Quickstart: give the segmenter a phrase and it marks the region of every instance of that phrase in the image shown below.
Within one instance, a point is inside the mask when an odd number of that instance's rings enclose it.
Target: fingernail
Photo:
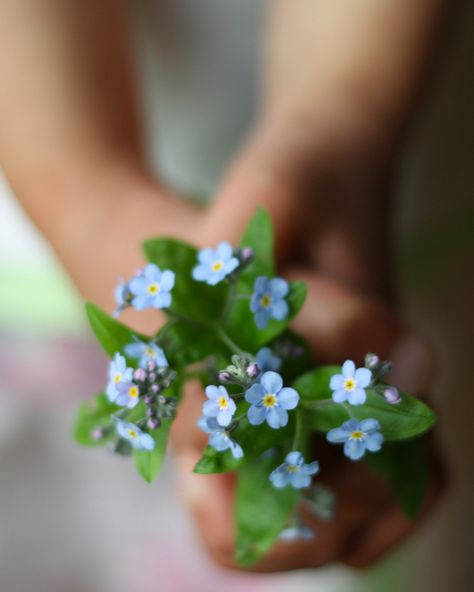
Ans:
[[[194,467],[199,459],[199,455],[192,453],[180,455],[177,460],[179,487],[179,492],[185,501],[191,505],[198,505],[204,500],[208,498],[209,488],[206,482],[206,475],[202,475],[193,473]]]
[[[398,342],[392,350],[389,359],[393,366],[392,370],[389,376],[390,383],[399,388],[400,390],[415,394],[420,393],[428,389],[433,378],[434,370],[434,360],[430,349],[424,341],[416,335],[412,334],[405,334]]]

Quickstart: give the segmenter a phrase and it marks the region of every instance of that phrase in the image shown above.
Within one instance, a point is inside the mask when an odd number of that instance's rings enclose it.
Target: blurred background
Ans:
[[[400,173],[394,220],[397,288],[404,315],[430,339],[437,357],[437,376],[432,393],[440,418],[438,436],[450,473],[450,488],[428,521],[405,543],[368,573],[358,573],[338,566],[274,576],[232,573],[213,566],[203,551],[186,511],[177,498],[172,458],[168,458],[163,475],[152,487],[141,482],[130,465],[102,451],[80,449],[72,442],[71,431],[75,407],[80,400],[101,388],[106,378],[106,360],[93,341],[85,322],[81,301],[46,243],[21,211],[3,179],[0,184],[0,592],[127,592],[131,590],[170,592],[217,590],[328,591],[441,592],[470,590],[474,485],[472,474],[472,422],[473,414],[472,379],[474,283],[473,279],[474,189],[474,12],[472,3],[456,26],[437,71],[433,88],[418,118]],[[206,117],[185,118],[190,105],[176,106],[176,97],[191,97],[207,85],[178,87],[176,80],[168,80],[165,90],[158,82],[168,75],[156,58],[156,37],[147,29],[146,19],[137,19],[137,42],[151,159],[172,183],[194,193],[209,193],[220,171],[242,137],[253,100],[254,72],[243,70],[239,84],[246,89],[238,110],[226,114],[227,129],[221,129],[209,159],[198,148],[205,131],[201,126]],[[253,64],[259,20],[252,11],[245,22],[237,21],[248,36],[247,44],[230,35],[223,50]],[[197,59],[193,66],[201,80],[209,70]],[[159,149],[152,141],[159,126],[161,143]],[[214,2],[213,19],[225,18]],[[213,112],[213,102],[203,101],[200,108]],[[225,84],[221,86],[220,104],[226,104]],[[215,29],[202,21],[204,35]],[[207,82],[211,97],[214,77]]]

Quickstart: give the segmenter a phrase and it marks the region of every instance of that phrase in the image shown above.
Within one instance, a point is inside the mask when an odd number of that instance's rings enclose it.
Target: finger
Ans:
[[[373,352],[392,362],[393,366],[390,382],[399,388],[414,393],[420,393],[428,388],[433,374],[433,363],[431,351],[424,341],[412,331],[380,300],[354,293],[325,277],[313,274],[304,269],[289,269],[284,275],[290,279],[299,279],[306,282],[308,289],[308,295],[305,305],[293,322],[292,328],[306,338],[316,357],[323,361],[334,363],[349,359],[362,363],[366,353]]]

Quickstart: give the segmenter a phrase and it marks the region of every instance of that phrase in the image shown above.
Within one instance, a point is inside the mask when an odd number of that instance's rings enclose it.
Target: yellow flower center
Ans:
[[[150,357],[154,357],[155,356],[155,352],[151,347],[147,347],[145,350],[145,354]]]
[[[148,293],[153,295],[158,293],[160,289],[160,287],[158,283],[151,283],[147,288]]]
[[[261,297],[260,304],[263,306],[261,307],[267,308],[270,306],[271,302],[271,297],[269,294],[265,294]]]
[[[118,384],[121,380],[121,373],[116,373],[114,377],[114,383]]]
[[[135,430],[131,429],[127,429],[127,432],[130,438],[135,439],[139,438],[138,437],[138,433]]]
[[[227,409],[228,407],[228,401],[225,396],[221,396],[218,400],[218,404],[220,409]]]
[[[356,387],[356,383],[355,379],[351,378],[346,378],[344,382],[344,389],[347,391],[353,391]]]
[[[137,387],[135,386],[131,386],[129,390],[129,395],[131,398],[135,398],[138,397],[139,393],[139,391]]]
[[[271,393],[268,393],[264,395],[263,400],[263,406],[270,408],[276,405],[277,403],[277,399],[275,395]]]
[[[300,467],[296,465],[291,465],[291,464],[286,467],[286,472],[289,473],[295,473],[300,471]]]
[[[212,266],[212,270],[213,272],[217,272],[221,271],[224,265],[222,261],[215,261]]]
[[[351,439],[355,440],[359,440],[363,439],[365,433],[359,430],[357,430],[351,433]]]

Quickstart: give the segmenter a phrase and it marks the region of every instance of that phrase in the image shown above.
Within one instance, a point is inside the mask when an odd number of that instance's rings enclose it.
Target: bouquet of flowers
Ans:
[[[289,282],[275,275],[272,223],[264,210],[259,210],[246,229],[238,248],[224,241],[215,248],[200,249],[170,238],[147,239],[142,248],[149,263],[128,281],[122,281],[116,291],[118,307],[112,317],[89,302],[86,306],[90,324],[99,342],[111,358],[108,383],[104,391],[80,406],[74,428],[77,442],[90,446],[106,445],[117,454],[132,457],[139,474],[149,483],[157,477],[165,453],[171,424],[179,411],[185,381],[200,378],[206,397],[196,429],[208,434],[208,444],[194,470],[201,474],[237,472],[235,502],[236,560],[242,567],[258,561],[278,539],[314,538],[315,532],[305,524],[300,510],[304,507],[322,520],[330,520],[337,510],[336,494],[318,482],[319,475],[328,468],[317,452],[329,441],[343,456],[336,462],[365,462],[388,482],[406,515],[414,518],[421,506],[430,480],[422,436],[435,423],[435,415],[425,403],[387,384],[390,363],[369,352],[360,366],[348,359],[341,366],[316,364],[305,341],[288,328],[305,301],[306,288],[303,282]],[[116,319],[126,307],[163,309],[168,321],[153,335],[138,334]]]

